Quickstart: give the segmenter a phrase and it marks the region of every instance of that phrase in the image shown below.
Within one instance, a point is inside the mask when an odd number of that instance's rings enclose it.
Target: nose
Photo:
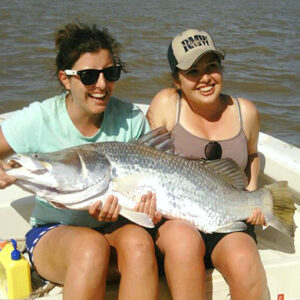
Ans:
[[[207,73],[203,73],[203,74],[200,81],[204,83],[208,83],[209,82],[211,78],[209,74]]]
[[[103,73],[100,73],[98,79],[96,83],[96,87],[98,87],[102,90],[104,90],[106,88],[107,82],[106,78],[105,78]]]

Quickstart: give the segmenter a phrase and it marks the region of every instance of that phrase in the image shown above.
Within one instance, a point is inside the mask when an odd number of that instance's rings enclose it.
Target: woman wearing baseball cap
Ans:
[[[245,98],[236,98],[222,93],[223,77],[221,61],[225,59],[225,53],[214,45],[213,39],[207,32],[193,29],[188,29],[172,39],[168,49],[168,59],[175,87],[162,90],[154,98],[148,110],[147,117],[152,128],[164,126],[172,133],[176,151],[191,159],[208,159],[231,158],[246,172],[248,179],[247,189],[251,191],[257,188],[259,169],[259,158],[257,154],[257,145],[260,126],[258,112],[254,104]],[[262,225],[266,222],[260,210],[255,210],[250,218],[245,221],[247,229],[241,232],[219,233],[206,234],[198,231],[191,225],[181,220],[168,220],[159,229],[156,243],[165,257],[164,265],[167,279],[173,299],[205,299],[205,268],[215,267],[222,273],[230,288],[231,299],[269,299],[269,294],[265,272],[256,245],[256,238],[253,225]]]

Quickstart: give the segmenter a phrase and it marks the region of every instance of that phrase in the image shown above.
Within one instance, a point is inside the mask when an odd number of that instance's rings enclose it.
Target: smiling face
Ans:
[[[222,67],[218,58],[215,54],[211,53],[204,56],[195,64],[187,70],[179,70],[178,77],[176,84],[183,93],[186,99],[191,102],[197,104],[204,103],[208,103],[215,102],[218,98],[221,93],[223,85]]]
[[[68,77],[63,71],[60,71],[59,76],[66,89],[70,92],[67,97],[68,109],[71,114],[75,112],[76,114],[95,115],[101,114],[106,108],[114,88],[115,82],[110,82],[105,78],[103,73],[100,73],[96,83],[89,85],[84,85],[81,81],[78,75]],[[72,67],[72,70],[76,70],[76,71],[88,69],[96,69],[101,70],[113,65],[112,57],[108,49],[100,49],[95,52],[87,52],[81,55]]]

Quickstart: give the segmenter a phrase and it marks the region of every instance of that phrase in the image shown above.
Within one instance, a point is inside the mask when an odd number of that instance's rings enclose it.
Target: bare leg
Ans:
[[[160,227],[158,231],[157,245],[165,256],[164,264],[166,277],[173,300],[194,300],[205,299],[205,267],[204,262],[205,246],[201,236],[194,226],[182,220],[169,220]]]
[[[265,272],[254,240],[248,234],[241,232],[229,234],[219,241],[212,253],[212,260],[215,266],[222,274],[228,283],[230,288],[231,298],[233,300],[254,300],[252,299],[261,300],[270,299]]]
[[[119,300],[139,300],[158,299],[158,273],[153,240],[149,233],[141,227],[133,224],[128,224],[106,235],[106,236],[111,246],[115,248],[118,256],[118,267],[121,274],[121,278],[119,290]]]
[[[63,295],[64,299],[80,300],[87,299],[104,299],[105,295],[106,279],[109,261],[109,254],[110,252],[109,245],[105,237],[99,233],[89,228],[66,226],[62,226],[51,230],[44,235],[37,244],[33,252],[35,266],[39,274],[45,278],[51,281],[64,284]]]

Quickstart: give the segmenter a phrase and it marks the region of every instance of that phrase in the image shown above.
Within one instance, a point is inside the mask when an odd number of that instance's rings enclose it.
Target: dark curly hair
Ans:
[[[101,49],[107,49],[111,54],[114,64],[118,64],[121,65],[122,70],[126,71],[126,67],[119,57],[120,45],[108,32],[107,28],[103,27],[99,28],[95,25],[89,25],[81,23],[70,23],[57,30],[55,37],[55,44],[57,51],[56,62],[56,75],[60,70],[71,69],[72,67],[82,54],[89,52],[95,52]]]

